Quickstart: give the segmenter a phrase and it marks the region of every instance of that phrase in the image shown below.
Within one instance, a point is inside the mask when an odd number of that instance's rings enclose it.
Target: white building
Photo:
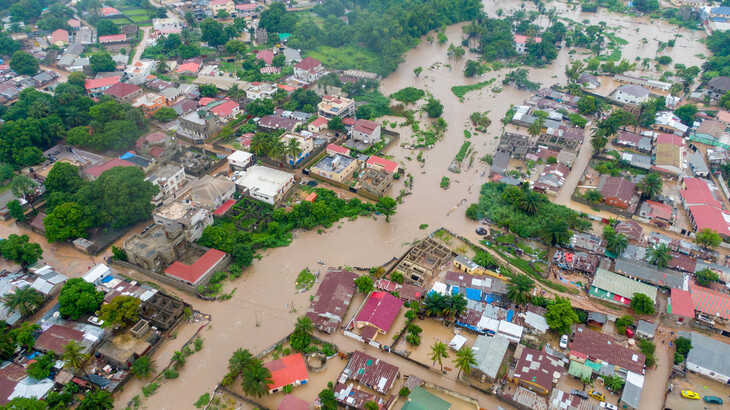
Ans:
[[[648,100],[650,94],[649,90],[641,86],[632,84],[625,84],[618,87],[615,92],[614,98],[620,102],[627,103],[640,104]]]
[[[213,216],[209,210],[189,200],[177,201],[170,204],[159,209],[153,216],[155,224],[162,226],[168,232],[174,232],[179,229],[183,231],[189,241],[194,241],[200,238],[205,227],[213,224]]]
[[[686,359],[687,370],[696,372],[719,381],[725,384],[730,383],[730,345],[713,339],[695,332],[679,332],[679,336],[690,339],[692,343],[692,347]]]
[[[235,171],[242,171],[251,165],[253,158],[253,153],[237,150],[231,154],[227,157],[228,163],[231,169]]]
[[[172,195],[185,185],[186,181],[184,169],[182,166],[172,163],[167,163],[154,170],[146,179],[159,187],[160,191],[156,198],[158,200]]]
[[[125,82],[127,82],[136,85],[140,85],[148,81],[148,77],[154,72],[157,67],[158,62],[155,60],[146,60],[141,60],[126,68],[124,75]]]
[[[294,65],[294,69],[293,69],[295,77],[300,80],[305,82],[310,83],[315,81],[325,74],[324,67],[320,61],[315,59],[311,57],[306,57],[305,59]]]
[[[258,165],[254,165],[244,172],[237,172],[235,182],[239,189],[251,198],[274,205],[279,202],[295,183],[294,175],[284,172]]]
[[[296,166],[303,160],[309,156],[313,150],[314,146],[312,135],[305,135],[289,132],[281,136],[281,140],[285,147],[288,146],[291,140],[297,141],[301,152],[296,157],[290,154],[286,154],[286,160],[288,164]],[[303,131],[303,133],[308,133],[308,131]]]
[[[87,282],[92,284],[96,286],[99,285],[104,278],[112,274],[111,269],[106,264],[100,263],[89,270],[82,278]]]

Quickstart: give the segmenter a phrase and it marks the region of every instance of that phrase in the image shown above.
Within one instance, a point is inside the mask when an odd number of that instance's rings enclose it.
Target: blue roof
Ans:
[[[107,283],[115,279],[115,277],[111,275],[104,277],[101,281],[101,283]]]
[[[466,295],[467,299],[475,300],[476,301],[480,301],[481,299],[481,291],[477,289],[467,288],[466,289]]]
[[[515,312],[513,312],[515,311],[510,309],[507,313],[506,320],[510,322],[511,322]]]
[[[119,157],[121,158],[119,159],[125,159],[125,160],[130,158],[134,156],[134,154],[130,152],[128,152]]]
[[[726,7],[724,6],[722,7],[715,7],[711,9],[711,12],[714,14],[726,15],[730,16],[730,7]]]

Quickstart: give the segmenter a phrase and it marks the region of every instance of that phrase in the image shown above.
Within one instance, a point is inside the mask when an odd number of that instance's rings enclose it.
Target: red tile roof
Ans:
[[[147,142],[150,143],[156,143],[161,142],[169,138],[166,134],[159,132],[153,132],[144,137]]]
[[[133,163],[119,158],[115,158],[104,163],[99,165],[95,165],[86,170],[85,172],[90,175],[95,177],[99,177],[103,172],[113,168],[121,166],[122,167],[137,166]]]
[[[126,41],[126,35],[124,34],[115,34],[111,35],[99,36],[99,38],[98,39],[100,43],[111,42],[117,42]]]
[[[85,82],[85,86],[86,90],[93,90],[101,87],[110,86],[119,83],[121,77],[117,76],[112,76],[114,77],[110,77],[95,79],[87,79]]]
[[[709,192],[709,187],[705,179],[697,178],[683,178],[682,182],[686,190],[708,190]]]
[[[672,288],[671,291],[671,313],[677,315],[690,318],[695,318],[695,311],[693,299],[691,293],[688,291]]]
[[[199,100],[199,105],[202,106],[206,106],[212,102],[216,101],[214,100],[216,99],[208,97],[204,97]]]
[[[69,41],[69,35],[68,31],[61,29],[56,29],[51,35],[51,43],[62,42],[68,43]]]
[[[321,65],[322,63],[318,60],[315,59],[311,57],[307,57],[293,67],[307,71],[308,71],[317,67]]]
[[[311,125],[318,128],[324,125],[328,124],[328,120],[326,118],[322,117],[318,117],[309,124]],[[335,144],[330,144],[330,146],[334,145]],[[328,148],[329,150],[329,145]]]
[[[705,228],[709,228],[723,235],[730,237],[730,214],[712,206],[708,205],[696,205],[688,207],[695,224],[696,230],[699,231]]]
[[[210,111],[217,115],[222,117],[226,117],[232,114],[236,109],[240,108],[239,104],[233,101],[229,100],[210,109]]]
[[[659,134],[656,140],[656,144],[672,144],[680,147],[684,145],[684,141],[682,137],[672,134]]]
[[[186,265],[180,262],[176,261],[165,270],[165,273],[179,279],[190,283],[194,283],[198,280],[213,267],[226,257],[226,253],[216,249],[210,249],[204,254],[198,260],[191,265]]]
[[[388,331],[403,305],[403,301],[398,299],[386,292],[373,292],[358,315],[355,321],[368,323],[384,332]]]
[[[633,221],[621,221],[616,225],[615,230],[617,233],[621,233],[632,239],[639,241],[643,232],[643,228],[637,222]]]
[[[634,183],[624,178],[607,176],[601,189],[601,193],[604,198],[616,198],[627,203],[630,201],[634,193],[635,187]]]
[[[81,24],[81,23],[79,20],[75,19],[69,19],[67,22],[68,25],[73,28],[80,28]]]
[[[193,62],[190,62],[182,64],[177,68],[176,73],[189,72],[195,73],[199,72],[200,64]]]
[[[335,144],[329,144],[325,150],[330,151],[344,155],[348,155],[350,151],[349,149]]]
[[[391,173],[398,169],[398,164],[392,161],[372,155],[366,162],[366,164],[371,165],[379,165],[383,167],[386,172]]]
[[[594,360],[598,359],[620,367],[638,374],[643,374],[645,360],[645,356],[637,350],[622,346],[609,335],[591,330],[584,326],[578,326],[573,335],[573,340],[570,344],[571,350],[581,353]]]
[[[213,212],[213,215],[218,216],[222,216],[224,215],[235,205],[236,201],[232,199],[230,199],[225,202]]]
[[[58,354],[63,354],[65,345],[72,340],[80,343],[84,338],[84,333],[80,331],[67,327],[54,324],[39,336],[35,343],[35,348],[44,351],[52,351]]]
[[[101,9],[101,12],[103,16],[106,16],[114,14],[120,14],[120,12],[116,9],[112,7],[105,7]]]
[[[261,59],[264,60],[267,65],[271,65],[273,61],[274,55],[273,51],[267,50],[260,50],[256,56],[257,59]]]
[[[663,219],[668,221],[672,219],[673,209],[668,205],[649,200],[644,202],[650,207],[651,211],[651,217]]]
[[[254,3],[246,3],[242,4],[239,4],[235,6],[237,10],[247,11],[256,10],[258,6]]]
[[[370,135],[375,132],[375,131],[380,125],[376,122],[364,119],[358,119],[355,123],[354,130],[365,134]]]
[[[270,362],[264,363],[263,366],[270,370],[272,375],[272,383],[268,385],[269,390],[278,389],[284,386],[292,384],[299,384],[303,381],[308,380],[308,372],[301,353],[296,353]]]
[[[343,125],[349,126],[353,126],[355,124],[355,120],[349,117],[344,117],[346,118],[342,118]]]
[[[342,270],[329,270],[322,281],[314,297],[311,302],[306,314],[318,329],[327,333],[331,333],[336,330],[342,321],[353,296],[356,288],[354,281],[358,276],[354,273]]]
[[[278,406],[276,410],[310,410],[310,403],[304,400],[291,395],[287,394]]]
[[[225,5],[233,1],[231,0],[211,0],[209,3],[209,5]]]
[[[515,43],[524,44],[526,44],[530,38],[529,36],[517,34],[514,34],[513,39]],[[534,42],[537,43],[541,43],[542,39],[541,37],[533,37]]]
[[[283,84],[277,84],[277,86],[278,88],[289,92],[297,90],[296,89],[296,87],[291,86]]]
[[[142,89],[141,88],[133,84],[121,82],[113,85],[109,88],[104,91],[104,94],[115,97],[122,98],[132,94]]]
[[[699,311],[709,316],[713,316],[717,315],[725,319],[730,319],[730,295],[726,294],[726,293],[700,286],[693,282],[691,282],[689,287],[695,310]]]
[[[348,372],[348,378],[359,382],[373,389],[382,394],[388,394],[399,373],[399,369],[395,366],[357,350],[352,355],[343,374]]]
[[[553,374],[556,372],[561,373],[565,371],[565,367],[561,365],[560,360],[551,356],[544,352],[529,348],[524,348],[513,373],[515,378],[521,380],[538,385],[543,388],[549,393],[553,387]]]
[[[163,149],[159,147],[154,147],[150,150],[149,154],[154,157],[157,158],[161,156],[164,152],[164,149]]]
[[[715,198],[711,191],[707,188],[703,189],[698,189],[684,190],[680,191],[680,194],[685,203],[689,206],[692,205],[709,205],[718,208],[722,209],[722,203]]]

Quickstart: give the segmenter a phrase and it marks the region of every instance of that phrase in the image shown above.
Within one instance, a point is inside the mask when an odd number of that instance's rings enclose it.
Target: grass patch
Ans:
[[[316,278],[314,274],[310,272],[308,268],[306,268],[299,273],[296,282],[296,289],[303,289],[310,290],[315,282]]]
[[[150,20],[149,16],[132,16],[128,18],[136,23],[146,22]]]
[[[123,25],[130,24],[130,20],[126,18],[114,18],[116,19],[111,19],[111,22],[115,24],[116,25]]]
[[[492,79],[474,84],[470,85],[456,86],[452,87],[451,90],[459,99],[462,103],[465,95],[469,92],[481,89],[490,85],[496,80],[493,77]]]
[[[144,15],[148,15],[148,13],[146,10],[139,8],[135,8],[133,9],[121,10],[123,14],[127,16]]]
[[[444,176],[441,181],[440,183],[440,187],[443,189],[448,189],[450,186],[450,180],[448,177]]]
[[[419,224],[419,229],[422,230],[426,230],[424,229],[428,228],[429,224],[421,224],[420,226]]]
[[[320,46],[313,50],[305,52],[305,56],[309,56],[321,61],[325,66],[337,69],[355,69],[373,72],[384,75],[381,59],[379,55],[362,47],[358,47],[351,45],[339,47]]]
[[[456,154],[455,161],[460,162],[462,162],[466,156],[468,152],[471,145],[471,141],[464,141],[458,153]]]
[[[471,138],[472,135],[470,131],[466,130],[464,130],[464,137],[468,139]]]
[[[609,33],[611,32],[607,33],[603,33],[608,39],[616,44],[622,46],[627,45],[630,43],[628,41],[622,38],[615,35],[615,33]]]

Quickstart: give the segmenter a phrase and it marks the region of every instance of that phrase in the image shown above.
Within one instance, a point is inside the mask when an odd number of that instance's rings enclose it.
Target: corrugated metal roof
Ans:
[[[621,275],[604,270],[599,268],[596,273],[593,281],[592,286],[620,296],[626,298],[631,299],[634,293],[642,293],[649,297],[652,301],[656,303],[656,299],[657,291],[656,287],[631,279]]]

